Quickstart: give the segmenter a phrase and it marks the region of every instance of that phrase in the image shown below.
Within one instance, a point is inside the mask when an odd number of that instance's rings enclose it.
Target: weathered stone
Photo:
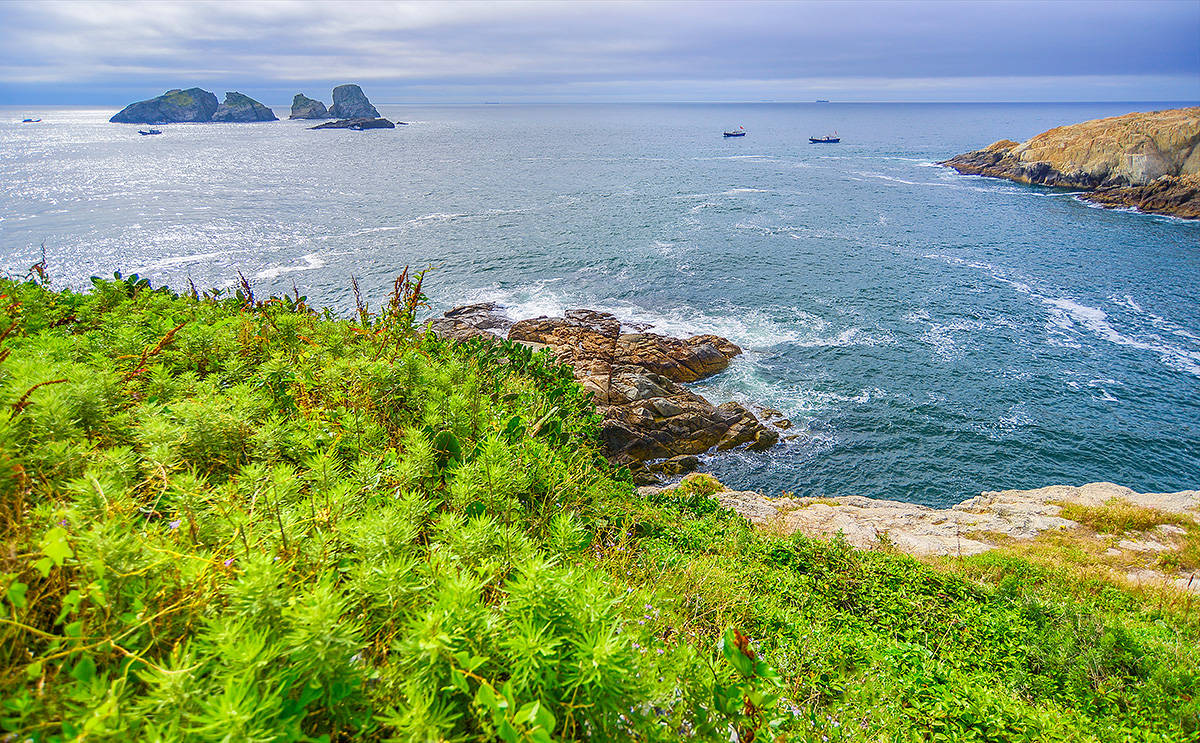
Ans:
[[[213,122],[251,122],[274,121],[278,119],[271,110],[261,103],[249,97],[237,92],[226,92],[226,98],[218,107],[211,117]]]
[[[332,92],[333,105],[328,112],[331,117],[341,119],[380,119],[380,114],[367,98],[360,87],[355,84],[344,84],[334,88]]]
[[[751,411],[733,402],[718,407],[676,383],[696,380],[725,368],[731,358],[741,352],[737,346],[715,335],[680,339],[649,333],[622,333],[622,323],[612,314],[582,309],[568,310],[561,318],[540,317],[512,323],[508,330],[508,340],[547,348],[557,360],[572,367],[576,380],[591,394],[602,417],[601,438],[614,461],[630,465],[639,480],[652,479],[656,466],[640,467],[640,463],[655,460],[676,460],[713,450],[723,451],[741,446],[760,450],[778,442],[776,430],[765,427]],[[470,337],[472,328],[476,333],[505,327],[506,321],[496,317],[499,310],[493,303],[455,308],[434,323],[434,331],[444,337]]]
[[[211,120],[218,107],[218,101],[213,93],[197,88],[187,90],[173,89],[156,98],[138,102],[129,105],[109,119],[112,123],[147,123],[206,122]]]
[[[309,128],[314,130],[325,129],[343,129],[356,130],[379,129],[393,129],[396,125],[392,122],[383,118],[352,118],[350,119],[341,119],[312,127]]]
[[[1147,113],[1135,113],[1054,128],[1020,144],[1004,139],[980,150],[959,155],[941,163],[962,173],[998,177],[1024,183],[1095,190],[1083,197],[1106,206],[1125,206],[1187,218],[1200,218],[1200,106]]]
[[[309,98],[301,93],[297,93],[294,97],[289,118],[292,119],[326,119],[331,117],[326,107],[323,102]]]

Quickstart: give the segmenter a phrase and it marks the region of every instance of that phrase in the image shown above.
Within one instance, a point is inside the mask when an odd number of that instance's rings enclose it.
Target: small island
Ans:
[[[230,122],[261,122],[278,120],[271,108],[254,99],[237,91],[226,92],[225,101],[219,104],[215,94],[199,87],[187,89],[172,89],[160,96],[130,104],[112,117],[109,122],[142,124]],[[333,105],[327,109],[322,102],[298,93],[293,100],[289,119],[338,119],[312,128],[336,128],[353,130],[395,128],[396,124],[382,117],[357,84],[342,84],[332,90]]]
[[[1132,207],[1141,211],[1200,220],[1200,106],[1098,119],[1048,130],[1022,143],[1002,139],[981,150],[960,154],[941,163],[961,173],[1003,178],[1017,182],[1086,190],[1083,199],[1108,207]]]

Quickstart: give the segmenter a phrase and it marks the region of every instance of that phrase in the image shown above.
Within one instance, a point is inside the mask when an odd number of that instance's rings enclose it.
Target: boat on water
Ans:
[[[744,126],[739,126],[737,129],[724,131],[724,137],[742,137],[746,135],[746,130],[745,132]]]
[[[162,134],[162,131],[157,129],[150,129],[148,130],[138,130],[139,135],[145,136]]]
[[[830,100],[826,99],[816,99],[815,103],[830,103]]]
[[[43,120],[39,118],[35,119],[31,118],[26,118],[24,119],[23,119],[22,123],[38,123],[42,121]]]
[[[810,137],[809,139],[810,143],[840,143],[840,138],[836,132],[832,134],[818,137]]]

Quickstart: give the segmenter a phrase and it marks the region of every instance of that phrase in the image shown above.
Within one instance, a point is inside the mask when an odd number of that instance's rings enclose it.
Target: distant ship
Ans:
[[[157,129],[150,129],[148,130],[138,130],[139,135],[147,136],[152,135],[157,135],[162,134],[162,131]]]
[[[24,119],[23,119],[22,123],[37,123],[42,121],[42,119],[41,118],[35,119],[30,118],[26,118]]]
[[[739,126],[738,129],[732,130],[724,131],[724,137],[741,137],[746,135],[746,131],[745,131],[743,126]]]
[[[840,143],[840,138],[835,131],[835,134],[818,137],[810,137],[809,139],[810,143]]]
[[[831,102],[827,99],[818,99],[814,102],[819,103],[829,103]]]

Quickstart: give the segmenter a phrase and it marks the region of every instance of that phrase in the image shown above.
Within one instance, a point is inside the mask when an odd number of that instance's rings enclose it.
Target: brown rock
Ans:
[[[753,413],[735,402],[717,406],[677,383],[695,381],[724,369],[741,350],[726,339],[708,334],[682,339],[650,333],[622,333],[622,323],[612,314],[587,310],[570,310],[561,318],[540,317],[513,323],[508,328],[508,340],[548,349],[557,360],[572,366],[576,380],[592,394],[602,419],[601,437],[614,460],[634,467],[636,476],[646,479],[655,473],[677,474],[699,454],[712,450],[722,451],[742,446],[761,450],[778,442],[778,432],[764,426]],[[458,307],[430,324],[435,333],[445,337],[466,338],[507,326],[495,304]]]

